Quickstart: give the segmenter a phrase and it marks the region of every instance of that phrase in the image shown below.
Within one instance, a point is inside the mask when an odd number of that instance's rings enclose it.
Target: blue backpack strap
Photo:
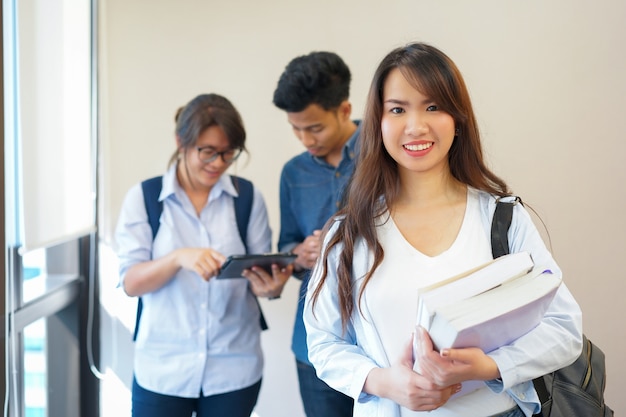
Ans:
[[[144,202],[148,217],[148,221],[151,227],[153,239],[154,239],[158,231],[160,224],[160,216],[163,210],[163,202],[159,200],[162,187],[162,176],[158,176],[143,181],[141,184],[143,193]]]
[[[253,201],[253,186],[251,182],[243,178],[235,176],[231,176],[231,180],[239,195],[234,200],[235,215],[238,229],[241,239],[247,252],[248,251],[247,240],[247,230],[252,209]]]
[[[157,233],[160,225],[160,218],[163,208],[163,202],[159,200],[162,187],[162,176],[158,176],[143,181],[141,184],[143,193],[144,203],[148,217],[148,221],[151,226],[153,241]],[[138,301],[135,327],[133,335],[133,341],[136,340],[143,306],[142,298],[138,296]]]
[[[235,176],[231,176],[232,181],[239,194],[234,200],[235,214],[239,233],[246,249],[248,253],[247,238],[247,229],[252,209],[253,199],[253,186],[251,182],[243,178]],[[255,299],[259,308],[260,314],[260,324],[262,330],[267,330],[268,326],[257,297],[255,295]]]

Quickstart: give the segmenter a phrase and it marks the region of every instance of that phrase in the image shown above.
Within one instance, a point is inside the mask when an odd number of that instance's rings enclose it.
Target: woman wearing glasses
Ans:
[[[126,195],[119,218],[116,235],[120,265],[120,285],[129,296],[141,297],[143,308],[136,338],[132,404],[134,417],[190,417],[194,411],[198,417],[215,416],[249,417],[256,403],[261,383],[263,363],[260,341],[260,310],[255,296],[277,297],[292,272],[292,266],[282,269],[274,267],[271,275],[255,268],[246,272],[247,279],[213,279],[228,255],[270,252],[271,232],[264,200],[259,191],[253,187],[252,204],[246,233],[240,234],[235,216],[235,199],[239,196],[237,184],[226,171],[245,149],[245,130],[239,114],[227,98],[214,94],[205,94],[195,98],[179,111],[176,118],[176,150],[162,179],[162,189],[158,200],[164,204],[155,238],[149,222],[141,184],[133,186]]]

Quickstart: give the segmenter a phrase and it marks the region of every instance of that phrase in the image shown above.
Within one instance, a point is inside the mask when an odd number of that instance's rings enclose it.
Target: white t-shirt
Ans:
[[[407,344],[411,342],[417,315],[417,298],[419,289],[455,275],[488,261],[492,258],[490,240],[481,221],[477,192],[469,187],[464,219],[456,239],[448,250],[434,257],[427,256],[416,249],[403,237],[391,217],[377,229],[379,241],[385,249],[385,257],[366,288],[363,300],[368,307],[390,363],[397,361]],[[508,394],[496,394],[485,385],[479,390],[461,397],[452,399],[442,408],[432,411],[428,415],[434,417],[457,416],[461,410],[463,415],[493,415],[511,408],[516,404]],[[426,414],[401,408],[401,417],[416,416]]]

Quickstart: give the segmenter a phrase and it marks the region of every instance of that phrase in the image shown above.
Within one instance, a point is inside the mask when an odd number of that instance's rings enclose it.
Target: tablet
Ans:
[[[249,269],[253,266],[262,267],[271,274],[271,264],[277,264],[282,268],[294,262],[297,257],[297,255],[290,253],[273,253],[271,254],[257,254],[235,255],[228,257],[222,266],[218,275],[217,278],[242,278],[242,273],[244,269]]]

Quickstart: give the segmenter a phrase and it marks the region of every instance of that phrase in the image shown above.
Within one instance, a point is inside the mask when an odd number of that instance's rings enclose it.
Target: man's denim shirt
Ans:
[[[307,152],[303,152],[286,163],[282,170],[280,182],[280,197],[281,227],[278,245],[278,251],[291,251],[315,230],[321,230],[327,221],[337,211],[346,185],[353,171],[357,152],[357,139],[360,133],[360,121],[355,121],[358,128],[344,146],[340,163],[337,167],[332,166],[321,158],[315,157]],[[304,304],[304,299],[311,270],[305,270],[294,275],[302,280],[294,326],[292,341],[292,348],[297,360],[309,364],[305,330],[302,317]]]

